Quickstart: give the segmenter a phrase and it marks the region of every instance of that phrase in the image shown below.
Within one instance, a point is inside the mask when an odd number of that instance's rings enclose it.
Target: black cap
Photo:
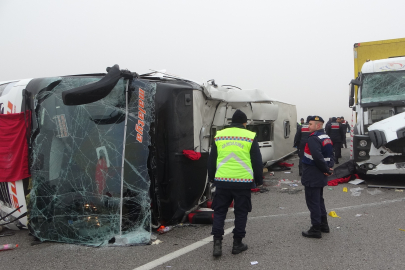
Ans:
[[[309,119],[313,116],[310,115],[308,116],[307,117],[306,121],[308,124],[310,120]]]
[[[332,121],[336,121],[338,119],[336,117],[332,117]]]
[[[309,119],[309,121],[318,121],[324,123],[324,121],[322,117],[318,116],[311,116]]]
[[[304,120],[304,118],[299,119],[302,120]]]
[[[242,123],[247,123],[247,117],[245,113],[238,109],[239,110],[236,110],[232,117],[232,123],[239,123],[244,124]]]

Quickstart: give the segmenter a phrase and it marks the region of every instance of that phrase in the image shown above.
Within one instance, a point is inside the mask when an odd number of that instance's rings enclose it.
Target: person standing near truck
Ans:
[[[304,237],[315,238],[322,238],[321,232],[329,233],[330,231],[327,220],[327,214],[324,202],[323,193],[323,189],[327,184],[327,176],[332,174],[332,168],[334,164],[333,159],[333,153],[332,142],[329,136],[324,131],[322,127],[324,122],[320,116],[312,116],[309,121],[309,129],[311,133],[305,147],[303,161],[303,174],[301,180],[302,184],[305,188],[305,198],[307,206],[310,212],[311,223],[312,225],[308,231],[303,231],[302,234]]]
[[[235,228],[233,230],[234,238],[232,250],[232,254],[238,254],[248,249],[247,245],[242,242],[246,232],[247,217],[252,208],[251,199],[251,189],[254,183],[259,187],[263,185],[263,168],[262,157],[256,137],[256,133],[246,130],[247,118],[246,114],[237,109],[232,118],[232,122],[229,128],[217,132],[215,139],[215,143],[211,146],[211,150],[208,161],[208,179],[215,184],[216,189],[212,205],[214,212],[212,231],[214,241],[213,256],[222,256],[222,241],[224,233],[224,223],[229,206],[234,201]]]
[[[340,122],[343,127],[343,128],[346,134],[346,131],[348,129],[348,125],[349,127],[347,120],[346,122],[343,116],[339,117],[341,118],[341,122]],[[344,145],[344,148],[347,148],[346,137],[346,135],[345,136],[342,142],[342,149],[343,147]]]
[[[338,159],[342,157],[341,154],[341,145],[344,137],[345,140],[345,131],[343,127],[340,123],[337,122],[337,118],[333,116],[331,124],[326,126],[326,132],[328,136],[332,139],[335,158],[335,163],[339,165]]]

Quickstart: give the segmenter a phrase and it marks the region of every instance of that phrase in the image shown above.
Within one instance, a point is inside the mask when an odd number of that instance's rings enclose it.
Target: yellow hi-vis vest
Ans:
[[[248,183],[254,181],[254,176],[250,156],[250,150],[254,139],[256,135],[255,133],[245,129],[239,128],[228,128],[217,132],[215,139],[215,143],[217,147],[218,156],[217,159],[217,168],[215,176],[215,181],[234,182]]]

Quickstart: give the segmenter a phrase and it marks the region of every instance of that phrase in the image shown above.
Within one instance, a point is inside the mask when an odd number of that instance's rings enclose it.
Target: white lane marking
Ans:
[[[376,206],[380,205],[387,204],[404,201],[405,197],[403,198],[402,198],[391,200],[384,201],[372,203],[357,205],[343,207],[335,208],[330,208],[330,211],[334,211],[338,210],[341,211],[366,207]],[[302,212],[287,214],[270,215],[266,216],[259,216],[247,218],[250,220],[268,218],[282,217],[289,216],[301,215],[305,215],[309,214],[309,211],[305,212]],[[225,222],[232,222],[235,220],[233,219],[226,219]]]
[[[160,258],[143,265],[134,269],[135,270],[148,270],[167,262],[171,260],[181,256],[198,248],[207,244],[212,241],[213,237],[211,236],[210,236],[183,248],[168,254]],[[229,228],[224,231],[224,235],[231,233],[234,227],[230,227],[232,228]]]
[[[168,254],[160,258],[143,265],[132,270],[148,270],[167,262],[181,256],[207,244],[212,241],[212,236],[210,236],[183,248]],[[405,197],[402,198],[391,200],[366,204],[356,205],[344,207],[335,208],[331,208],[331,210],[337,210],[341,211],[365,207],[376,206],[386,204],[404,201]],[[287,216],[304,215],[308,215],[310,212],[297,212],[299,213],[273,215],[252,217],[248,218],[250,220],[268,218],[283,217]],[[231,227],[225,230],[224,235],[230,234],[234,227]],[[225,222],[230,222],[234,221],[234,219],[226,219]]]

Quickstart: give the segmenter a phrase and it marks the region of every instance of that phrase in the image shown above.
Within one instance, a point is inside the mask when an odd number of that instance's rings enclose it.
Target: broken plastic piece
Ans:
[[[354,185],[357,185],[364,182],[365,181],[360,179],[357,179],[347,182]]]
[[[368,194],[373,195],[382,194],[384,192],[379,189],[377,189],[369,190],[368,188],[367,193],[370,193]]]
[[[364,188],[363,188],[357,187],[359,188],[351,188],[350,190],[352,194],[350,195],[355,196],[360,196],[361,194],[361,190],[364,190]]]
[[[348,191],[347,187],[344,187],[343,190],[343,192],[348,192]]]

